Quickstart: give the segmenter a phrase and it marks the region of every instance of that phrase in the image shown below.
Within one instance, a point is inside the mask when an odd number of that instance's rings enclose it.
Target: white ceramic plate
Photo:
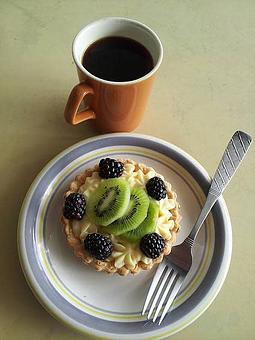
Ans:
[[[71,180],[84,169],[91,167],[102,158],[107,156],[133,159],[151,166],[171,183],[178,196],[181,207],[182,223],[177,243],[181,243],[188,234],[200,211],[211,180],[203,167],[189,155],[175,146],[153,137],[134,134],[109,134],[83,141],[69,148],[53,159],[36,178],[25,198],[20,216],[18,232],[18,241],[20,261],[28,283],[41,304],[54,316],[76,330],[93,336],[111,339],[158,339],[170,336],[188,325],[203,313],[217,295],[225,279],[230,263],[232,241],[230,220],[224,200],[219,199],[199,235],[194,249],[195,261],[182,289],[175,302],[174,310],[168,314],[163,323],[159,326],[147,321],[140,315],[148,287],[155,270],[141,273],[135,276],[123,277],[97,272],[81,263],[74,255],[67,245],[60,221],[63,194]]]

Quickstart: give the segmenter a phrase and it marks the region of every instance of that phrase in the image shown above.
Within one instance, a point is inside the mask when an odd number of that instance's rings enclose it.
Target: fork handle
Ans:
[[[221,195],[227,186],[234,174],[247,152],[253,139],[249,135],[241,131],[236,131],[232,137],[225,150],[222,158],[216,171],[210,186],[207,198],[204,206],[195,224],[186,240],[190,243],[191,247],[193,244],[193,242],[197,235],[204,221],[208,215],[212,208],[215,203]]]

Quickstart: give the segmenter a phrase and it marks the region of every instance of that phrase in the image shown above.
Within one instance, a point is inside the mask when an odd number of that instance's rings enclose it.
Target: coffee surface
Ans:
[[[150,53],[143,45],[132,39],[123,37],[106,37],[95,42],[88,47],[84,54],[82,61],[83,66],[92,74],[95,76],[105,80],[117,82],[122,82],[135,80],[142,77],[151,71],[154,66],[152,57]]]

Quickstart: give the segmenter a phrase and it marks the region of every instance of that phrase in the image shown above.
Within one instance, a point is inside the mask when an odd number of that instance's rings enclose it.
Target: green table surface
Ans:
[[[87,23],[105,16],[124,16],[142,21],[157,32],[164,46],[164,59],[156,80],[144,119],[136,132],[160,137],[182,148],[194,157],[213,175],[226,143],[235,130],[242,129],[255,137],[255,1],[241,0],[190,1],[167,0],[127,1],[99,0],[51,1],[1,0],[0,6],[0,201],[1,228],[0,234],[0,340],[85,339],[55,320],[41,307],[27,286],[19,264],[16,243],[16,231],[19,211],[25,194],[36,175],[49,160],[68,146],[97,133],[88,122],[74,128],[64,122],[63,115],[64,106],[71,87],[77,82],[76,70],[71,55],[71,43],[75,34]],[[188,328],[173,336],[173,340],[188,339],[239,339],[249,340],[255,337],[255,283],[254,274],[255,250],[254,199],[255,167],[254,146],[224,195],[231,216],[233,228],[233,254],[230,270],[224,285],[216,299],[206,312]]]

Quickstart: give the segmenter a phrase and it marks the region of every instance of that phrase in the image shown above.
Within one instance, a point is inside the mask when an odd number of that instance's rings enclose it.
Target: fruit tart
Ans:
[[[75,178],[65,193],[62,220],[68,244],[72,247],[75,255],[80,258],[84,263],[93,267],[98,271],[102,271],[124,275],[138,273],[141,269],[148,270],[152,268],[154,264],[160,263],[165,255],[169,254],[176,239],[176,235],[179,229],[180,216],[178,211],[179,207],[176,199],[176,195],[167,181],[152,168],[131,160],[118,160],[106,158],[93,168],[86,170]]]

